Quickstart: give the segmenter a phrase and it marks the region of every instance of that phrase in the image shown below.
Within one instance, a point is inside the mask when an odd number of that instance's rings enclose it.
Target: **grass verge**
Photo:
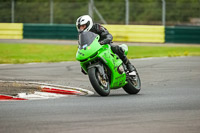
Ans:
[[[17,64],[21,63],[42,62],[53,62],[70,61],[74,61],[76,60],[75,55],[76,55],[77,47],[76,45],[57,45],[37,44],[14,44],[0,43],[0,64]],[[167,57],[182,56],[200,56],[200,47],[195,47],[191,46],[187,45],[189,46],[172,46],[174,47],[166,46],[152,46],[154,47],[148,46],[129,46],[128,58],[132,58],[131,59],[135,58],[156,57],[164,57],[169,56]]]

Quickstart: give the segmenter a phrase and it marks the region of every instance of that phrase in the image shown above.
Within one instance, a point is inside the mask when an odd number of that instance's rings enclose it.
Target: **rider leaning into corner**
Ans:
[[[99,43],[102,45],[106,44],[110,44],[111,48],[112,51],[119,56],[119,57],[123,62],[126,66],[129,71],[130,72],[134,71],[134,67],[133,67],[128,59],[125,54],[123,49],[117,45],[113,45],[112,42],[113,38],[111,34],[108,31],[108,30],[101,25],[96,23],[93,24],[92,18],[88,15],[84,15],[82,16],[81,16],[77,19],[76,24],[77,29],[79,33],[79,34],[86,31],[89,31],[99,35],[100,36]]]

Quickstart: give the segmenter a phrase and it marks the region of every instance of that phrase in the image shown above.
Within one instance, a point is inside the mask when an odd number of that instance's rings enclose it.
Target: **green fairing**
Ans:
[[[76,59],[81,62],[80,63],[81,66],[86,73],[88,72],[88,67],[89,67],[91,62],[98,61],[99,59],[103,61],[105,65],[109,68],[111,72],[110,83],[110,88],[112,89],[116,89],[122,87],[126,84],[127,84],[126,78],[126,74],[124,71],[121,75],[117,70],[120,65],[122,65],[122,61],[120,60],[118,56],[113,53],[109,44],[101,45],[99,44],[98,39],[99,41],[99,36],[97,36],[91,44],[85,48],[81,49],[79,48],[76,54]],[[126,55],[128,51],[128,49],[124,48]]]
[[[98,43],[99,37],[98,35],[93,42],[92,42],[90,46],[86,47],[85,49],[81,49],[79,48],[76,54],[76,59],[79,61],[87,59],[93,55],[97,52],[100,51],[98,50],[102,48],[102,46]]]
[[[125,73],[121,74],[117,71],[118,66],[122,65],[122,62],[117,55],[114,54],[111,50],[110,45],[106,44],[108,45],[103,45],[102,49],[99,50],[99,53],[101,54],[98,55],[110,69],[112,74],[111,76],[111,80],[110,87],[112,89],[121,87],[125,85],[126,84],[125,80],[126,82],[126,75]]]

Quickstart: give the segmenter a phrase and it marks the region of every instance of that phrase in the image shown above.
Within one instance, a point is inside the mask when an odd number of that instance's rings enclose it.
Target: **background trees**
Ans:
[[[193,21],[198,21],[200,18],[200,0],[166,0],[166,21],[167,25],[190,24],[199,24]],[[50,0],[15,0],[15,22],[20,23],[50,23]],[[162,0],[129,0],[129,10],[130,8],[129,23],[132,24],[156,24],[160,25],[162,16]],[[89,0],[54,0],[54,13],[53,17],[54,23],[61,24],[74,24],[79,15],[88,14],[88,4]],[[125,24],[125,0],[94,0],[96,7],[107,22],[109,24]],[[0,0],[0,22],[11,22],[11,0]],[[95,22],[101,23],[99,18],[94,12],[94,18]]]

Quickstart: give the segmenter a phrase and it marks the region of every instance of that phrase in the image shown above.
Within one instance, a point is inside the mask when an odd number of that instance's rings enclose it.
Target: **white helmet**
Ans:
[[[80,16],[77,20],[76,23],[76,27],[79,33],[80,32],[88,31],[92,28],[93,24],[92,18],[88,15],[82,15],[84,16]],[[86,28],[82,31],[80,31],[80,26],[82,25],[86,25]]]

